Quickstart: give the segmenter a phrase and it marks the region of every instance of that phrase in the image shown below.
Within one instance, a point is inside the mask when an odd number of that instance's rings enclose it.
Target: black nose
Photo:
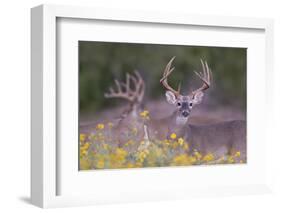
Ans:
[[[183,111],[182,114],[185,118],[186,117],[190,114],[186,111]]]

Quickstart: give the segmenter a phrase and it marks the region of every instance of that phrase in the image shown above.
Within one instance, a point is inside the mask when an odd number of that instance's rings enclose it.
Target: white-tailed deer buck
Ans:
[[[135,132],[137,138],[140,140],[146,137],[144,131],[146,131],[146,126],[144,126],[144,120],[139,116],[143,109],[142,103],[144,95],[145,89],[145,83],[138,71],[135,71],[133,74],[126,73],[126,81],[124,82],[115,79],[115,89],[112,87],[109,88],[109,93],[105,93],[105,98],[118,98],[123,99],[129,102],[129,106],[122,114],[122,115],[117,118],[113,128],[114,132],[114,136],[118,139],[119,143],[118,145],[121,146],[129,140],[128,134],[131,132]]]
[[[141,112],[143,107],[143,103],[142,103],[144,95],[145,89],[145,83],[142,78],[138,71],[134,71],[134,73],[132,74],[126,73],[126,80],[123,82],[116,79],[114,80],[116,88],[111,87],[109,88],[109,92],[104,94],[105,99],[106,98],[117,98],[122,99],[128,102],[129,103],[125,110],[123,110],[122,114],[117,116],[113,119],[114,125],[114,126],[118,126],[122,124],[129,124],[133,121],[137,121],[139,113]],[[86,124],[82,125],[82,129],[83,128],[85,132],[89,131],[97,124],[93,123],[88,123],[90,124]]]
[[[168,138],[171,133],[175,133],[177,136],[182,138],[189,143],[190,151],[195,149],[203,154],[212,153],[218,157],[230,154],[238,151],[241,153],[239,161],[240,160],[246,161],[246,125],[245,121],[236,120],[207,125],[202,125],[198,126],[189,124],[188,121],[193,107],[201,103],[205,92],[211,85],[211,77],[212,75],[207,63],[201,60],[202,68],[202,72],[195,72],[195,73],[203,83],[201,87],[187,95],[182,95],[180,92],[180,85],[177,90],[173,89],[168,83],[168,76],[174,71],[174,67],[170,68],[175,57],[173,57],[166,66],[163,73],[163,76],[160,81],[166,90],[166,98],[168,103],[174,105],[175,109],[174,113],[169,117],[155,121],[151,121],[149,126],[149,137],[161,138],[162,137]],[[165,123],[164,128],[161,128]]]
[[[122,114],[118,119],[119,123],[123,120],[128,117],[136,119],[138,115],[141,110],[145,89],[145,84],[141,76],[138,71],[134,71],[133,75],[126,73],[126,80],[125,82],[121,82],[115,78],[115,82],[116,90],[112,87],[109,88],[109,93],[106,93],[103,95],[107,98],[116,98],[123,99],[129,102],[129,107]]]

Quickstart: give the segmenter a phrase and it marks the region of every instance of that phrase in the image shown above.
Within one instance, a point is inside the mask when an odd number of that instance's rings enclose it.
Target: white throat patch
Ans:
[[[186,117],[181,117],[177,116],[176,119],[176,124],[179,125],[185,125],[187,123],[188,119],[188,117],[184,118]]]

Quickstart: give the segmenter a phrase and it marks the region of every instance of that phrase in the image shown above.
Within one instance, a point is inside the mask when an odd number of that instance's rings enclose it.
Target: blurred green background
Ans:
[[[102,110],[115,106],[120,100],[110,99],[105,99],[104,94],[114,83],[114,79],[124,80],[126,72],[132,73],[134,70],[138,70],[146,82],[145,100],[148,101],[152,99],[164,98],[164,90],[159,81],[162,75],[163,70],[171,57],[177,56],[173,63],[175,70],[169,79],[170,84],[176,88],[180,81],[182,84],[182,93],[186,94],[197,87],[201,86],[201,82],[192,71],[201,71],[200,59],[206,60],[213,73],[213,79],[212,86],[207,93],[213,105],[227,106],[231,105],[237,107],[243,111],[246,111],[246,48],[240,48],[209,47],[191,46],[169,45],[147,44],[115,43],[103,42],[79,41],[79,89],[80,113],[96,112]]]

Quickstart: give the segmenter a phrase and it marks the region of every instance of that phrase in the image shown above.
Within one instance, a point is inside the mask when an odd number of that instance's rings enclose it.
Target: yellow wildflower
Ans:
[[[239,151],[235,153],[235,157],[240,157],[241,153]]]
[[[88,154],[87,150],[81,150],[81,155],[84,156]]]
[[[183,165],[190,165],[191,163],[191,162],[188,156],[184,154],[180,154],[182,155],[175,156],[173,159],[173,164],[178,166]]]
[[[203,157],[203,161],[210,162],[208,161],[213,161],[214,159],[214,157],[212,153],[210,153],[208,154]]]
[[[145,111],[140,112],[140,116],[145,119],[149,119],[149,111],[147,110],[143,110]]]
[[[228,163],[234,163],[235,162],[232,156],[229,156],[227,160]]]
[[[91,143],[87,142],[79,148],[82,150],[87,150],[89,148],[90,144]]]
[[[86,134],[82,134],[81,132],[80,137],[80,142],[86,141],[85,140],[86,138]]]
[[[123,158],[125,158],[127,155],[128,154],[127,151],[121,148],[117,148],[115,152],[117,156],[119,156]]]
[[[178,141],[178,143],[181,147],[184,143],[184,139],[183,138],[179,138]]]
[[[126,167],[129,168],[134,168],[135,166],[133,163],[129,162],[128,162]]]
[[[91,165],[89,160],[87,159],[83,159],[85,158],[81,159],[80,160],[80,169],[82,170],[86,170],[91,169]]]
[[[96,165],[97,168],[100,169],[104,168],[104,166],[105,164],[103,159],[99,159]]]
[[[174,133],[173,132],[170,136],[171,139],[176,139],[177,137],[178,136]]]
[[[193,154],[194,154],[194,155],[199,161],[202,157],[202,156],[196,149]]]
[[[98,124],[97,124],[96,128],[99,130],[103,130],[105,126],[103,125],[105,124],[100,123]]]
[[[109,164],[110,168],[122,168],[126,166],[126,164],[125,164],[127,159],[126,158],[128,154],[128,152],[122,148],[116,148],[116,149],[113,153],[109,154]]]
[[[196,158],[195,158],[191,156],[189,159],[191,164],[193,164],[197,162]]]
[[[137,161],[138,162],[142,162],[140,163],[144,162],[144,160],[147,156],[149,154],[149,150],[145,149],[137,153],[136,157]]]

